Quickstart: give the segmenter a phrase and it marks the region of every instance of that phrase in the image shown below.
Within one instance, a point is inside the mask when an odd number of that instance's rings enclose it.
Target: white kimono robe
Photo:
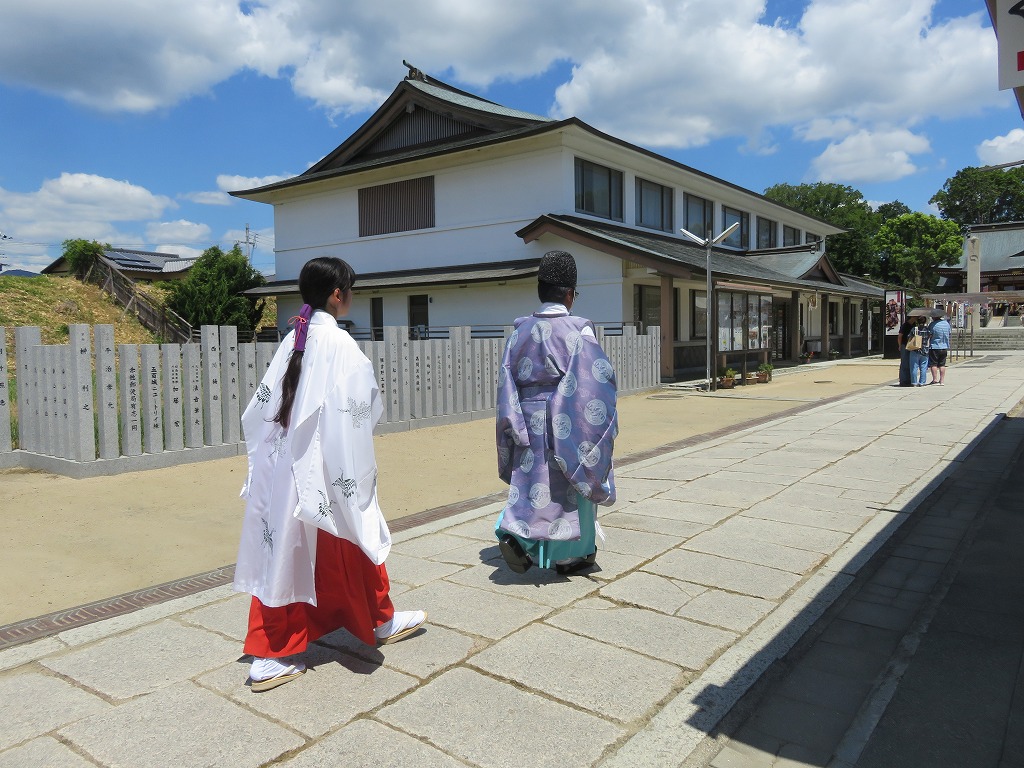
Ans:
[[[311,316],[301,370],[288,431],[272,420],[279,406],[281,384],[294,344],[294,331],[285,338],[241,419],[248,452],[248,476],[241,495],[247,500],[234,582],[234,590],[253,594],[266,606],[276,607],[298,602],[316,605],[315,576],[317,528],[355,543],[376,566],[383,563],[391,547],[390,532],[378,504],[372,432],[383,410],[373,366],[346,331],[327,312],[317,311]]]

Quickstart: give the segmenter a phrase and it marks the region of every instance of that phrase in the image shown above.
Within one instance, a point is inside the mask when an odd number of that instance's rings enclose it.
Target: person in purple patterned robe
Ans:
[[[518,318],[506,345],[499,374],[496,432],[499,477],[510,485],[507,503],[499,516],[496,532],[502,554],[510,569],[520,574],[534,564],[568,574],[594,564],[597,538],[604,538],[596,518],[596,504],[612,504],[615,499],[612,456],[617,427],[615,371],[598,342],[591,321],[569,314],[577,292],[575,259],[565,251],[552,251],[542,258],[538,275],[538,294],[543,306],[531,316]]]

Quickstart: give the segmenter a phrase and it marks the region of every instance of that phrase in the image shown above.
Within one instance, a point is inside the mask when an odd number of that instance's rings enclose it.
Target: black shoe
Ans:
[[[579,572],[593,566],[596,562],[596,551],[585,557],[573,559],[575,561],[565,564],[556,564],[556,572],[560,575],[567,575]]]
[[[511,535],[504,535],[499,541],[499,549],[509,569],[516,573],[520,574],[524,573],[533,565],[533,561],[525,551],[520,543]]]

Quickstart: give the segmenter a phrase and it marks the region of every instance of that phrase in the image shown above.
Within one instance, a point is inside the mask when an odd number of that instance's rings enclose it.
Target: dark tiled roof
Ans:
[[[654,258],[688,267],[702,274],[706,271],[706,254],[705,249],[684,239],[574,216],[547,214],[519,231],[517,235],[522,236],[529,230],[546,220],[588,234],[597,241],[603,240],[610,245],[625,246]],[[852,295],[880,295],[875,288],[857,288],[816,280],[799,279],[762,265],[758,260],[725,249],[712,249],[712,270],[714,277],[752,281],[775,287],[785,287]]]
[[[356,279],[355,292],[374,289],[420,287],[514,280],[532,277],[538,273],[539,258],[514,261],[450,266],[410,270],[361,274]],[[260,287],[246,291],[246,295],[285,295],[298,293],[297,279],[272,282]]]

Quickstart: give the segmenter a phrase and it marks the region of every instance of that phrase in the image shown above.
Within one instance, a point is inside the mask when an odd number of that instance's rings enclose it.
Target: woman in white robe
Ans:
[[[234,583],[235,590],[253,594],[244,652],[254,657],[250,672],[253,692],[269,690],[304,673],[303,663],[287,658],[306,650],[307,643],[342,627],[367,644],[395,642],[417,631],[427,619],[423,611],[396,612],[388,596],[389,584],[384,562],[392,544],[389,531],[378,504],[372,432],[383,410],[373,367],[350,335],[336,323],[350,309],[354,274],[347,262],[324,256],[304,264],[298,281],[304,303],[294,330],[285,338],[241,419],[248,452],[248,476],[241,494],[247,501]]]

